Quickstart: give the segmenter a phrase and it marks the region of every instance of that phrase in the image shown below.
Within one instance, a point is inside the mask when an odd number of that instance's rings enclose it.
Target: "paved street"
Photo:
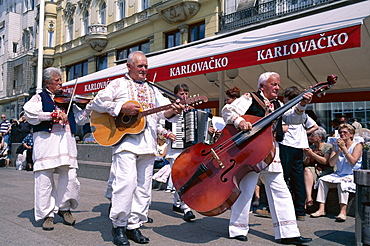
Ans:
[[[80,178],[81,186],[81,196],[79,208],[72,212],[77,221],[74,227],[64,225],[61,219],[57,214],[55,220],[55,229],[51,231],[44,231],[41,227],[42,222],[35,222],[33,214],[33,172],[17,171],[13,168],[0,168],[0,229],[1,233],[0,242],[1,246],[16,245],[42,246],[67,245],[112,245],[111,224],[107,214],[109,203],[103,196],[107,182],[92,179]],[[250,215],[250,231],[248,235],[249,242],[242,242],[228,239],[228,225],[229,211],[217,217],[205,217],[195,213],[197,217],[195,221],[190,223],[182,220],[182,215],[172,211],[172,194],[153,188],[153,200],[149,214],[154,220],[154,224],[147,224],[142,229],[143,234],[151,239],[149,245],[173,246],[182,245],[206,245],[219,246],[242,245],[281,245],[274,241],[271,219],[256,217],[254,213]],[[336,245],[355,245],[355,221],[354,217],[348,217],[345,223],[335,223],[334,216],[324,217],[315,219],[306,217],[306,221],[298,221],[302,237],[312,237],[313,241],[307,245],[323,245],[327,246]],[[131,241],[131,245],[139,245]]]

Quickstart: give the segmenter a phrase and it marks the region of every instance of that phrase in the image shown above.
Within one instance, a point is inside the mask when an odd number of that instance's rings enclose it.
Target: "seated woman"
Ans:
[[[361,168],[362,156],[362,145],[353,141],[355,130],[350,124],[341,124],[338,130],[340,137],[330,156],[329,162],[330,166],[337,166],[336,172],[322,177],[318,179],[318,187],[317,202],[319,202],[319,210],[312,214],[311,217],[316,218],[316,217],[325,216],[325,202],[329,188],[337,188],[338,192],[340,207],[339,215],[335,217],[337,222],[344,222],[346,219],[346,214],[347,204],[349,196],[349,192],[355,192],[356,188],[353,179],[353,171]]]
[[[155,165],[154,163],[154,168],[160,168],[160,170],[154,174],[152,178],[157,181],[162,183],[166,183],[171,172],[171,168],[169,164],[169,161],[165,159],[167,151],[168,144],[166,142],[166,138],[162,135],[158,134],[157,137],[157,150],[158,154],[156,156]]]
[[[334,172],[334,168],[329,165],[329,160],[333,145],[329,143],[325,143],[326,135],[327,135],[326,131],[323,127],[319,127],[316,131],[312,132],[308,137],[308,140],[310,144],[310,148],[304,149],[305,158],[304,161],[305,168],[304,173],[305,184],[306,190],[306,208],[307,208],[313,205],[312,193],[312,189],[317,179],[323,176]]]

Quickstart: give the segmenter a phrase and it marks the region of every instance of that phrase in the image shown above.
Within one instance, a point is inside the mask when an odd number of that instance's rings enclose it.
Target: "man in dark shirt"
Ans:
[[[19,125],[20,137],[22,141],[31,131],[32,127],[32,126],[29,122],[28,123],[25,117],[23,112],[22,114],[21,112],[21,122],[20,120]]]

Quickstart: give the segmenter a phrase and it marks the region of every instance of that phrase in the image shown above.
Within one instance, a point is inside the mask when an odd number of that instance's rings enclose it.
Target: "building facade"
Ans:
[[[23,106],[29,95],[29,90],[33,87],[35,78],[34,52],[35,50],[35,10],[34,8],[35,4],[33,0],[0,0],[0,108],[1,114],[5,114],[9,118],[18,118]]]
[[[211,0],[189,1],[168,1],[126,0],[114,1],[74,0],[68,1],[46,2],[44,30],[45,57],[52,59],[52,66],[60,67],[63,72],[63,80],[68,81],[116,65],[115,62],[126,58],[129,53],[136,50],[142,50],[145,54],[184,44],[214,35],[218,30],[217,19],[218,11],[218,2]]]

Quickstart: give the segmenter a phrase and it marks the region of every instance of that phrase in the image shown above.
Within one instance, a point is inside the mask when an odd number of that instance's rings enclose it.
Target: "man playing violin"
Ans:
[[[276,150],[275,157],[270,165],[260,172],[264,181],[268,201],[270,208],[275,235],[275,239],[280,239],[282,244],[301,244],[306,243],[312,240],[311,238],[305,238],[301,237],[297,225],[294,207],[291,195],[284,179],[282,167],[279,158],[278,144],[275,141]],[[258,82],[258,92],[254,93],[247,93],[238,98],[230,104],[225,105],[222,111],[222,115],[226,123],[233,124],[238,129],[244,131],[252,130],[252,123],[245,120],[241,115],[253,115],[263,117],[283,105],[277,98],[280,87],[280,75],[274,72],[267,72],[260,75]],[[242,193],[237,199],[231,208],[231,216],[229,226],[229,234],[230,238],[242,241],[247,241],[247,234],[249,230],[249,212],[254,191],[260,173],[251,171],[240,180],[239,187]],[[300,124],[304,122],[307,116],[304,113],[305,107],[310,101],[312,97],[312,93],[306,93],[303,100],[293,108],[284,113],[282,117],[285,123],[290,124]],[[281,129],[276,132],[283,132]]]
[[[78,205],[80,193],[80,184],[77,178],[76,169],[78,168],[77,159],[77,151],[76,142],[73,134],[75,133],[76,123],[81,124],[89,122],[89,112],[85,110],[73,109],[74,113],[66,114],[66,110],[59,108],[54,101],[54,97],[62,92],[62,86],[61,71],[53,67],[49,67],[43,71],[43,78],[44,88],[41,93],[34,95],[24,106],[25,116],[28,122],[33,125],[33,152],[35,187],[35,221],[44,220],[42,227],[45,230],[54,230],[54,224],[53,220],[55,212],[62,217],[66,225],[74,225],[75,220],[70,211],[71,207],[74,210]],[[57,186],[55,185],[53,176],[54,172],[59,174]]]
[[[151,189],[153,169],[153,165],[155,160],[156,148],[157,128],[160,119],[166,119],[172,122],[176,122],[178,118],[177,114],[181,112],[184,106],[178,103],[173,103],[170,109],[146,116],[146,125],[142,132],[135,134],[129,134],[125,136],[121,142],[113,147],[113,153],[110,177],[112,193],[111,202],[111,208],[109,216],[112,221],[113,227],[112,231],[113,243],[117,245],[129,245],[128,238],[140,244],[144,244],[149,242],[149,238],[142,235],[139,229],[148,219],[148,210],[151,199]],[[140,110],[152,109],[172,103],[160,93],[158,89],[149,84],[146,80],[146,76],[148,71],[148,64],[147,59],[143,52],[139,51],[135,51],[128,56],[127,63],[128,72],[122,77],[114,80],[104,89],[98,92],[91,105],[86,106],[88,109],[93,110],[99,113],[107,113],[116,118],[121,112],[129,116],[134,116],[138,114]]]

